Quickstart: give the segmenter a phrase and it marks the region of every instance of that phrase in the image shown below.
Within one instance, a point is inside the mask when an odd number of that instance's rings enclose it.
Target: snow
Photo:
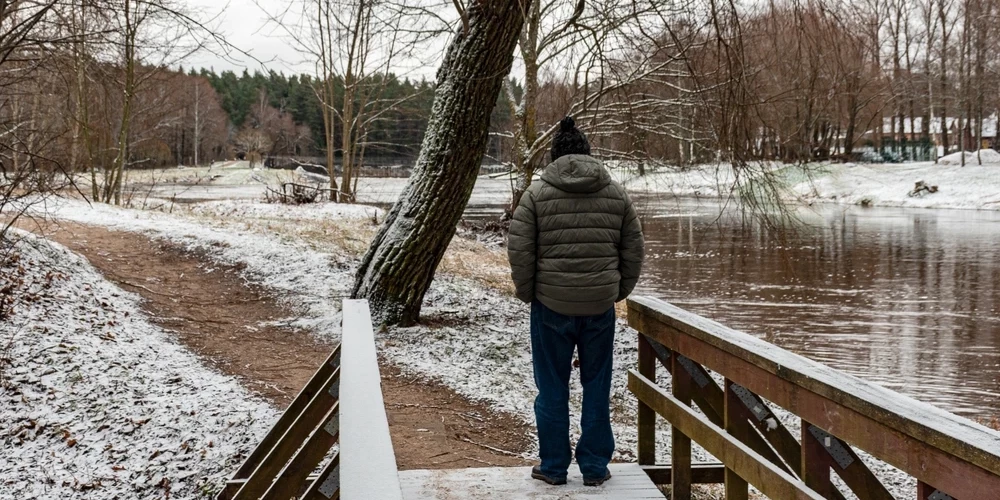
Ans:
[[[327,186],[330,186],[330,176],[306,171],[302,166],[296,168],[294,172],[300,179],[305,182]]]
[[[267,203],[252,200],[234,199],[199,203],[190,206],[189,211],[193,214],[216,217],[297,220],[369,219],[377,218],[381,220],[384,211],[376,207],[361,205],[327,202],[298,205],[291,205]]]
[[[103,226],[112,229],[144,233],[152,237],[167,239],[190,251],[196,251],[225,264],[243,264],[247,266],[246,278],[278,292],[294,316],[283,321],[286,325],[315,332],[327,339],[339,339],[340,311],[340,300],[349,297],[353,278],[346,255],[323,253],[312,250],[304,243],[283,241],[267,233],[260,234],[248,231],[238,231],[228,227],[241,219],[222,215],[213,227],[208,219],[196,220],[176,214],[123,209],[101,204],[88,205],[78,201],[66,199],[46,202],[44,210],[52,217]],[[269,206],[275,214],[287,213],[288,206],[281,205],[261,204],[256,210],[260,212]],[[248,217],[252,211],[243,213],[242,217]]]
[[[661,500],[665,497],[655,486],[642,469],[637,464],[609,464],[612,478],[600,487],[583,486],[583,478],[575,466],[570,468],[566,485],[552,486],[530,477],[531,467],[476,468],[452,470],[409,470],[400,473],[405,500],[490,500],[494,499],[581,500],[607,500],[616,499],[625,500],[656,499]]]
[[[0,498],[194,498],[217,490],[239,460],[262,438],[276,416],[276,411],[233,379],[206,368],[202,361],[149,321],[139,307],[139,298],[107,282],[85,260],[61,246],[27,235],[17,244],[32,292],[39,294],[39,301],[21,303],[11,321],[0,323],[0,337],[11,342],[12,367],[8,367],[0,393],[0,425],[4,429],[0,459]],[[45,273],[55,273],[49,282]]]
[[[1000,153],[992,149],[983,149],[977,152],[958,152],[950,154],[939,159],[938,163],[942,165],[961,165],[964,154],[966,165],[1000,165]]]
[[[697,197],[725,197],[731,194],[736,177],[734,169],[729,164],[719,164],[715,165],[698,165],[685,170],[661,169],[650,172],[643,176],[637,175],[635,169],[621,168],[611,168],[612,175],[618,180],[631,192],[650,194],[668,194],[674,196]]]
[[[181,202],[198,202],[218,200],[248,199],[263,200],[268,186],[275,188],[283,182],[304,182],[308,184],[329,184],[329,178],[319,174],[312,174],[300,167],[296,170],[269,169],[263,168],[250,169],[246,161],[230,162],[219,162],[209,167],[193,167],[162,169],[138,170],[129,172],[128,182],[136,186],[137,197],[141,198],[145,195],[161,200],[175,200]],[[408,182],[408,177],[361,177],[356,180],[358,201],[364,203],[393,204]],[[470,204],[475,205],[495,205],[510,203],[513,179],[494,179],[484,175],[478,178]],[[84,185],[90,181],[86,178],[81,178],[77,181]]]
[[[408,182],[408,178],[368,177],[358,178],[356,194],[358,203],[371,203],[388,204],[395,203],[404,189]],[[512,190],[512,181],[508,179],[493,179],[487,176],[479,176],[477,180],[469,204],[473,206],[480,205],[497,205],[510,203]]]
[[[978,166],[975,161],[968,161],[965,167],[927,162],[898,164],[809,164],[804,166],[770,164],[754,167],[754,172],[738,173],[729,165],[700,165],[686,170],[660,169],[639,177],[630,169],[620,169],[613,172],[631,192],[652,197],[664,195],[690,197],[726,198],[737,195],[737,178],[743,182],[767,172],[778,185],[786,202],[828,203],[892,207],[1000,210],[1000,153],[990,150],[983,150],[984,166]],[[939,191],[918,196],[908,196],[919,180],[930,186],[938,186]],[[976,153],[966,153],[974,159]],[[986,166],[987,161],[992,162],[994,166]],[[952,161],[948,156],[941,160]]]
[[[981,209],[1000,210],[1000,167],[978,166],[968,164],[964,167],[923,163],[893,165],[826,165],[811,173],[813,179],[792,183],[791,192],[806,202],[828,202],[841,204],[922,208]],[[938,186],[938,192],[912,197],[908,195],[920,180],[931,186]]]

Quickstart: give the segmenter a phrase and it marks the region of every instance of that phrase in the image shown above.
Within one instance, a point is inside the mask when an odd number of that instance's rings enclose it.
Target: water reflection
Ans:
[[[1000,214],[992,212],[848,208],[828,206],[799,210],[803,225],[793,243],[780,244],[759,227],[745,224],[736,212],[712,202],[645,199],[641,202],[649,256],[638,292],[659,297],[733,327],[755,334],[790,350],[961,414],[984,417],[997,415],[1000,404],[1000,317]]]

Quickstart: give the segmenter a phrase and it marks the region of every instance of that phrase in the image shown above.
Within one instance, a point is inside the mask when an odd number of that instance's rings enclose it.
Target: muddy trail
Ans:
[[[264,289],[245,282],[238,266],[224,266],[165,241],[152,239],[144,235],[63,221],[36,231],[86,257],[107,279],[143,298],[143,308],[152,320],[221,372],[237,377],[245,386],[271,401],[278,409],[287,406],[333,347],[305,332],[285,328],[280,321],[292,314]],[[491,410],[487,405],[464,398],[441,384],[402,375],[397,367],[383,360],[381,366],[383,392],[399,469],[423,469],[526,465],[518,455],[528,449],[532,438],[529,427],[519,418]]]

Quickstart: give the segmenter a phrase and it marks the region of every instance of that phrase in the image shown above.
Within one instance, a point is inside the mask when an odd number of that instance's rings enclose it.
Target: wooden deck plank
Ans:
[[[579,471],[571,467],[567,486],[551,486],[530,478],[531,467],[457,469],[453,470],[412,470],[399,472],[404,500],[481,500],[502,498],[506,499],[571,500],[575,499],[592,500],[639,500],[654,499],[661,500],[665,497],[637,464],[611,464],[612,479],[600,487],[584,487]]]

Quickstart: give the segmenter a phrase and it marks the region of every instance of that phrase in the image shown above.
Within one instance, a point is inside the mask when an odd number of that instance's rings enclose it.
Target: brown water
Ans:
[[[763,337],[789,350],[962,415],[985,418],[1000,416],[1000,213],[951,210],[901,209],[872,209],[825,206],[798,210],[803,224],[794,243],[779,245],[757,228],[747,226],[733,210],[721,210],[716,201],[641,199],[647,246],[647,260],[637,293],[656,296],[732,327]]]

